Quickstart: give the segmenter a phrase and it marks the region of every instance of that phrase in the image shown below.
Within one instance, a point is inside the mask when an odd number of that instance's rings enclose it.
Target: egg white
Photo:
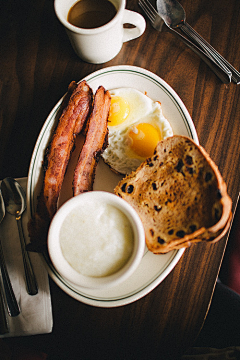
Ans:
[[[151,111],[152,105],[152,100],[148,97],[139,91],[135,89],[129,88],[120,88],[114,89],[109,91],[112,99],[115,97],[119,97],[123,99],[128,103],[130,112],[126,119],[122,124],[115,126],[109,126],[109,133],[113,133],[116,131],[122,131],[127,127],[134,123],[147,114]]]
[[[137,169],[137,167],[147,158],[138,155],[131,147],[131,139],[129,136],[129,131],[140,123],[147,123],[152,125],[160,134],[162,140],[173,135],[173,132],[170,124],[163,114],[161,105],[158,101],[154,101],[148,97],[148,96],[137,90],[132,88],[117,88],[119,89],[110,90],[111,97],[118,96],[125,100],[128,103],[130,111],[125,121],[115,126],[109,126],[108,146],[102,155],[105,162],[115,171],[122,174],[128,174]]]

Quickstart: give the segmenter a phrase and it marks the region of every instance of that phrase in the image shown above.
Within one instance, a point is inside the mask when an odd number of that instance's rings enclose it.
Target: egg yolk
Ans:
[[[119,125],[125,121],[128,116],[130,112],[130,108],[128,102],[124,99],[123,98],[118,96],[115,96],[111,98],[110,112],[109,111],[108,124],[110,126],[115,126]]]
[[[130,145],[133,151],[138,155],[145,158],[152,156],[154,152],[155,148],[157,144],[161,139],[161,136],[159,131],[152,125],[148,123],[141,123],[135,126],[132,126],[128,134],[131,139],[131,145]]]

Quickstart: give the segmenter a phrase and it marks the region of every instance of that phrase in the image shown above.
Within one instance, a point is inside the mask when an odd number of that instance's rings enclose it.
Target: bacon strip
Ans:
[[[43,166],[44,170],[44,177],[42,190],[39,199],[36,213],[31,221],[29,222],[28,227],[31,243],[39,246],[47,241],[47,233],[50,222],[57,209],[57,202],[64,178],[64,177],[73,147],[75,138],[78,133],[80,133],[91,110],[92,104],[92,89],[87,85],[86,81],[83,81],[77,85],[72,82],[69,87],[70,98],[66,107],[64,108],[51,142],[46,152]]]
[[[86,139],[80,154],[77,165],[75,169],[73,181],[73,192],[74,196],[75,196],[84,192],[92,190],[95,176],[95,172],[98,161],[101,154],[107,146],[108,134],[107,122],[110,106],[111,99],[109,91],[105,91],[104,87],[100,86],[97,90],[95,95],[93,108],[88,124]]]
[[[57,202],[70,156],[74,143],[75,136],[80,132],[90,111],[92,102],[92,91],[86,83],[86,81],[82,81],[74,91],[69,101],[67,108],[64,110],[50,145],[50,150],[47,159],[47,166],[44,181],[44,198],[50,218],[54,215],[57,209]]]

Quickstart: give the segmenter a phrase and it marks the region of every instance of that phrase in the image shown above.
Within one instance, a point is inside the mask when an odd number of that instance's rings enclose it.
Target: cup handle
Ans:
[[[123,42],[127,42],[128,41],[136,38],[142,35],[145,30],[146,27],[146,23],[144,17],[138,13],[130,10],[125,9],[124,12],[123,20],[123,24],[129,24],[134,26],[134,28],[124,28],[123,35]]]

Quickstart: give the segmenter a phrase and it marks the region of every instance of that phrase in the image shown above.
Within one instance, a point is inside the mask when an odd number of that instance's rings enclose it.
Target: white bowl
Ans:
[[[62,205],[55,215],[50,226],[48,236],[48,247],[49,255],[54,266],[61,276],[75,285],[87,288],[104,288],[114,286],[127,279],[137,268],[141,261],[145,248],[145,235],[142,223],[137,213],[127,202],[116,195],[103,191],[90,191],[72,198]],[[79,228],[79,217],[74,215],[83,209],[88,209],[88,215],[97,210],[96,206],[102,204],[106,204],[114,207],[126,216],[132,230],[133,238],[133,242],[131,254],[126,263],[119,269],[115,272],[108,275],[83,275],[83,272],[70,265],[66,258],[66,253],[63,255],[60,237],[63,228],[62,225],[68,215],[73,214],[67,218],[74,222],[70,230],[79,234],[79,230],[75,231],[75,223]],[[70,245],[75,246],[73,250],[74,254],[77,254],[76,243],[73,244],[71,234],[67,241],[69,241]],[[102,225],[96,233],[96,238],[102,229]],[[106,228],[109,229],[109,224],[106,224]],[[105,216],[105,220],[108,221],[108,217]],[[89,233],[93,230],[90,227]],[[112,240],[109,235],[109,242]],[[78,237],[77,241],[82,241]],[[67,251],[71,248],[67,246]],[[91,264],[93,268],[95,264]],[[95,261],[91,259],[90,261]]]

